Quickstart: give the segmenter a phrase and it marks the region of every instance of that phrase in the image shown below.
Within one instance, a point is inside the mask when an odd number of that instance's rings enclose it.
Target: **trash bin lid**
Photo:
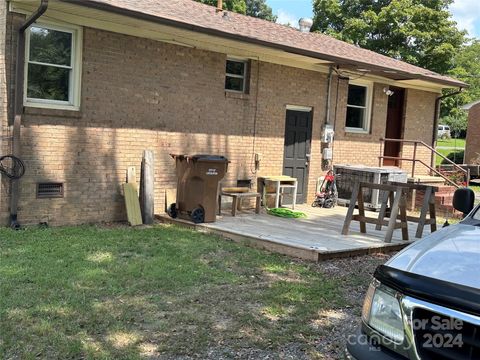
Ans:
[[[228,160],[226,157],[218,155],[198,154],[196,155],[192,155],[190,158],[195,161],[200,161],[219,162],[228,162]]]

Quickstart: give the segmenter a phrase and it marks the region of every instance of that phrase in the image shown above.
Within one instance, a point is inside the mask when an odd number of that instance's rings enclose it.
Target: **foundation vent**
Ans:
[[[38,183],[37,186],[37,198],[63,198],[64,196],[64,184],[62,183],[50,182],[46,183]]]

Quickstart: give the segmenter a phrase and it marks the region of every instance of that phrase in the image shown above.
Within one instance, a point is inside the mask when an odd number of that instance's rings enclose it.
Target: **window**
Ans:
[[[80,40],[81,33],[79,28],[68,28],[56,26],[34,24],[27,31],[24,97],[24,102],[26,106],[44,107],[76,110],[79,108],[81,55]]]
[[[247,90],[247,61],[227,59],[226,64],[226,69],[225,90],[245,93]]]
[[[348,89],[346,124],[346,130],[354,132],[367,132],[369,128],[371,97],[371,85],[365,84],[350,82]]]

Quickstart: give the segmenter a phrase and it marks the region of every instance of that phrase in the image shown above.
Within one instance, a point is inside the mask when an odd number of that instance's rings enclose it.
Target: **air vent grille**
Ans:
[[[56,183],[50,182],[48,183],[38,183],[37,186],[37,198],[63,198],[64,196],[64,184],[62,183]]]

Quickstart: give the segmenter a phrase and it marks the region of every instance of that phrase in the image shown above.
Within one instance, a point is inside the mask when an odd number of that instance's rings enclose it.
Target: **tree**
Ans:
[[[444,99],[442,102],[442,108],[441,115],[445,117],[462,118],[466,118],[466,111],[459,109],[460,106],[480,99],[480,40],[477,39],[462,47],[454,59],[454,67],[448,74],[467,83],[470,86],[458,95]]]
[[[273,15],[272,9],[266,4],[266,0],[223,0],[223,8],[227,10],[242,14],[267,20],[274,22],[276,21],[277,17]],[[214,6],[218,5],[217,4],[217,0],[195,0],[202,3]]]
[[[245,0],[224,0],[223,3],[223,7],[226,11],[227,10],[242,14],[246,14],[246,4]],[[196,1],[209,5],[213,6],[217,6],[217,0],[196,0]]]
[[[464,44],[466,33],[457,29],[456,24],[452,19],[448,7],[454,0],[314,0],[314,24],[311,31],[319,31],[333,36],[337,38],[391,57],[444,74],[453,68],[453,58],[460,47]]]
[[[273,15],[272,8],[267,5],[265,0],[245,0],[246,4],[246,14],[250,16],[259,18],[273,22],[276,22],[277,16]]]

